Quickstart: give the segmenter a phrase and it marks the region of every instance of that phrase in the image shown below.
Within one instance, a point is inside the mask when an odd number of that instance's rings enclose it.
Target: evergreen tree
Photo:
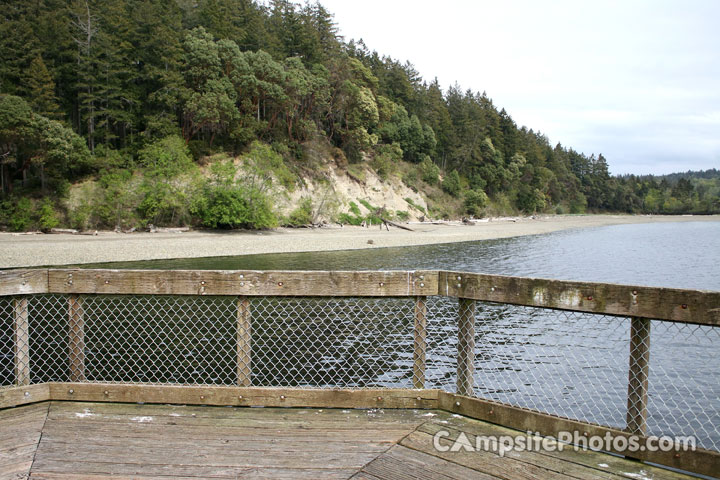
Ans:
[[[55,93],[55,84],[50,73],[44,63],[41,56],[37,56],[31,63],[26,73],[25,83],[33,110],[41,115],[51,118],[58,118],[60,115],[58,102]]]

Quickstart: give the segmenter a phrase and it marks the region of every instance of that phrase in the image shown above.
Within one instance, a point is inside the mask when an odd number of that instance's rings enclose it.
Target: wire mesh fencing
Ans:
[[[650,435],[690,435],[695,436],[699,447],[720,451],[720,365],[717,361],[717,354],[720,343],[720,328],[707,326],[651,321],[649,347],[649,373],[647,430]]]
[[[15,316],[16,318],[15,306],[17,303],[13,297],[0,297],[0,388],[18,384],[17,371],[17,367],[24,368],[25,362],[20,358],[16,359],[16,340],[17,334],[15,328]]]
[[[414,301],[410,299],[380,298],[325,298],[268,297],[251,300],[253,323],[252,345],[253,385],[264,386],[366,388],[375,387],[412,388]]]
[[[18,384],[17,369],[29,372],[28,383],[61,382],[103,382],[199,385],[232,385],[312,388],[413,388],[415,299],[411,298],[276,297],[83,295],[38,295],[18,298],[3,297],[0,303],[0,379],[5,387]],[[16,357],[15,324],[19,316],[28,320],[27,357]],[[18,315],[14,309],[16,304],[25,305],[25,315]]]
[[[466,301],[446,297],[412,298],[178,296],[164,295],[44,295],[0,298],[0,388],[43,382],[99,382],[194,385],[228,385],[305,388],[437,388],[563,417],[653,435],[693,435],[703,448],[720,450],[720,365],[712,361],[720,341],[720,328],[636,319],[502,304]],[[644,407],[647,412],[633,410],[633,405]]]
[[[720,365],[712,361],[720,344],[720,328],[642,319],[639,323],[648,327],[633,333],[631,318],[483,302],[477,302],[472,339],[464,338],[459,320],[462,316],[457,299],[435,297],[428,305],[428,332],[427,387],[461,393],[462,359],[472,357],[470,395],[548,414],[650,435],[695,436],[698,446],[720,451]],[[635,411],[633,407],[645,403],[646,412]],[[634,344],[630,338],[641,339]]]

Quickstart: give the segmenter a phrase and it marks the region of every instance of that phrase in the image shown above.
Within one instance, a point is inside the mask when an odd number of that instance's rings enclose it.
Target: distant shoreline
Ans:
[[[255,254],[351,250],[369,248],[395,247],[464,242],[548,233],[562,230],[624,224],[706,221],[720,221],[720,215],[700,216],[596,215],[567,215],[492,219],[473,225],[464,225],[458,222],[438,224],[409,224],[416,231],[410,232],[392,227],[387,231],[376,226],[368,228],[346,226],[342,228],[335,226],[313,229],[291,229],[281,228],[269,231],[241,231],[219,232],[195,231],[180,233],[127,233],[101,232],[96,236],[62,234],[36,235],[0,233],[0,268],[20,268],[24,267],[129,261],[247,255]]]

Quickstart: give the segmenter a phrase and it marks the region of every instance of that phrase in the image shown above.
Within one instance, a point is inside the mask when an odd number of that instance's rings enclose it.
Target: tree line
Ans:
[[[307,144],[325,143],[352,165],[365,163],[386,174],[401,171],[404,182],[422,191],[434,186],[458,201],[456,211],[435,211],[443,215],[481,214],[490,205],[498,211],[555,212],[615,211],[637,213],[711,213],[720,211],[720,177],[717,172],[664,178],[610,175],[605,157],[580,153],[559,144],[552,146],[544,134],[518,125],[484,93],[463,90],[458,84],[444,91],[435,80],[423,80],[412,65],[369,50],[361,41],[343,41],[330,12],[318,3],[298,4],[285,0],[260,3],[250,0],[33,0],[4,2],[0,32],[0,182],[5,224],[18,215],[29,218],[14,225],[42,222],[27,212],[43,205],[51,223],[71,218],[79,207],[67,201],[71,184],[91,177],[97,180],[103,199],[134,185],[138,197],[119,208],[115,205],[87,205],[98,224],[118,223],[118,217],[101,210],[132,211],[127,221],[185,223],[202,220],[198,213],[151,215],[143,211],[153,178],[183,175],[195,178],[193,196],[209,190],[198,178],[197,162],[215,153],[274,155],[273,169],[280,163],[299,175],[307,168]],[[254,209],[257,186],[235,185],[227,188],[241,191],[244,204]],[[178,204],[190,191],[172,192],[155,202]],[[230,222],[226,226],[259,226],[250,222]],[[166,165],[173,157],[179,165]]]

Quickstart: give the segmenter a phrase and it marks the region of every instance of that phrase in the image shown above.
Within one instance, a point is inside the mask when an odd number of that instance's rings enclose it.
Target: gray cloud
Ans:
[[[441,4],[430,0],[402,1],[368,0],[361,2],[327,0],[322,3],[335,14],[342,33],[349,38],[363,37],[369,47],[402,60],[410,60],[427,80],[436,76],[446,88],[456,81],[466,88],[487,92],[498,107],[505,107],[517,123],[544,132],[551,140],[589,154],[602,152],[608,159],[613,173],[655,173],[720,167],[720,29],[716,28],[720,12],[720,2],[696,0],[680,2],[639,0],[593,2],[520,0],[509,2],[446,1]]]

